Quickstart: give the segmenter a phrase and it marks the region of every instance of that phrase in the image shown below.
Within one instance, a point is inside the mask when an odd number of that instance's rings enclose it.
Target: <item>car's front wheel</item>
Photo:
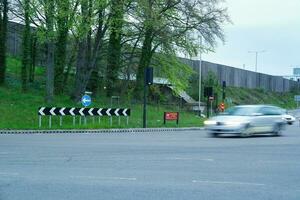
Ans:
[[[274,125],[273,130],[273,135],[276,136],[281,136],[282,129],[282,125],[278,123]]]
[[[250,130],[250,124],[246,124],[240,135],[240,137],[244,138],[252,136],[253,134]]]
[[[219,134],[214,132],[213,132],[209,134],[211,138],[212,136],[213,138],[218,137]]]

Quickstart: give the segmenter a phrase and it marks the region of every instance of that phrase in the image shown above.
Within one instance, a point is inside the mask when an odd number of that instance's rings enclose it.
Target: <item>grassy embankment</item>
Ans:
[[[37,113],[38,107],[43,106],[68,107],[81,107],[81,105],[76,104],[70,100],[68,96],[56,96],[52,105],[46,105],[43,98],[45,81],[43,68],[37,68],[36,73],[36,81],[30,85],[29,91],[23,94],[20,89],[20,70],[21,68],[19,59],[8,58],[7,81],[7,85],[3,87],[0,87],[0,129],[38,129],[38,117]],[[296,107],[296,104],[293,99],[295,93],[281,93],[269,92],[258,89],[249,89],[228,87],[226,90],[226,96],[232,98],[232,105],[241,104],[272,104],[291,109]],[[113,126],[110,126],[109,117],[102,117],[99,125],[98,118],[95,118],[95,124],[92,124],[93,120],[89,117],[87,125],[78,125],[79,118],[76,119],[76,126],[72,127],[72,117],[63,117],[63,126],[59,127],[59,117],[52,117],[52,128],[55,129],[59,128],[61,129],[82,129],[87,128],[91,129],[104,128],[125,128],[142,127],[142,105],[132,104],[124,102],[120,107],[130,107],[132,115],[129,119],[129,126],[126,125],[126,118],[121,117],[121,126],[118,125],[118,118],[114,117],[113,120]],[[170,108],[159,106],[148,106],[148,127],[177,127],[176,123],[173,121],[167,122],[167,125],[163,125],[163,111],[178,111],[177,105]],[[203,120],[198,117],[193,113],[190,112],[180,111],[180,121],[178,127],[192,127],[202,126]],[[99,97],[93,100],[92,107],[110,107],[110,100],[105,97]],[[48,129],[48,117],[43,117],[42,129]]]
[[[30,85],[29,91],[25,93],[21,92],[20,85],[20,73],[21,65],[19,60],[11,58],[8,59],[7,80],[7,85],[3,87],[0,87],[0,129],[38,129],[38,114],[37,116],[38,107],[43,106],[68,107],[81,107],[81,105],[76,104],[70,100],[68,96],[63,95],[55,97],[53,104],[47,106],[44,102],[44,70],[41,68],[37,68],[36,82]],[[88,117],[87,120],[87,125],[78,125],[79,117],[76,118],[76,126],[73,126],[73,118],[69,116],[63,117],[63,126],[59,127],[59,117],[52,117],[52,128],[55,129],[59,128],[62,129],[78,129],[117,128],[125,128],[142,127],[142,105],[136,104],[131,105],[130,103],[123,102],[119,107],[127,107],[131,108],[131,115],[129,119],[129,125],[127,126],[125,117],[121,117],[121,125],[119,126],[117,117],[113,117],[113,126],[110,126],[110,118],[106,117],[102,117],[99,125],[98,117],[96,116],[94,125],[92,118]],[[178,111],[178,107],[148,106],[148,127],[177,127],[176,122],[174,121],[168,121],[166,125],[163,125],[163,111]],[[198,117],[194,114],[190,112],[180,111],[180,118],[178,127],[193,127],[202,126],[203,120]],[[93,99],[92,107],[110,107],[110,99],[104,97]],[[48,129],[48,117],[42,117],[42,129]]]

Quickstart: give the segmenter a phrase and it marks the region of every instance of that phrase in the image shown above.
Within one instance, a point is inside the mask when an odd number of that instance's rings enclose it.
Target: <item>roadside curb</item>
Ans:
[[[189,128],[144,128],[146,129],[140,128],[120,129],[100,129],[82,130],[78,129],[74,130],[68,129],[70,130],[0,130],[0,134],[87,134],[108,133],[138,133],[140,132],[145,133],[164,132],[185,131],[195,131],[204,130],[204,128],[202,127],[193,127]]]

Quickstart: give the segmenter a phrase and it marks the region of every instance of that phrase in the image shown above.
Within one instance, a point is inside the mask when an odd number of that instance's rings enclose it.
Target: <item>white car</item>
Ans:
[[[230,108],[220,115],[215,117],[213,117],[204,122],[205,128],[211,136],[215,137],[221,134],[237,134],[243,137],[247,137],[253,135],[253,134],[270,133],[276,136],[279,136],[286,123],[282,116],[282,109],[278,107],[274,106],[264,105],[245,105],[243,106],[237,106]]]

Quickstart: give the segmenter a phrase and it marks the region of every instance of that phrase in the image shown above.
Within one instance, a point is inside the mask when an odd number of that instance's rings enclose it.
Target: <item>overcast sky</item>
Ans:
[[[226,40],[225,44],[219,43],[214,53],[204,54],[202,60],[228,65],[239,68],[243,68],[244,63],[247,70],[255,71],[255,54],[248,53],[248,51],[259,51],[263,50],[267,51],[258,55],[258,72],[276,75],[291,75],[293,67],[300,67],[300,0],[226,0],[226,5],[233,24],[225,25]]]

